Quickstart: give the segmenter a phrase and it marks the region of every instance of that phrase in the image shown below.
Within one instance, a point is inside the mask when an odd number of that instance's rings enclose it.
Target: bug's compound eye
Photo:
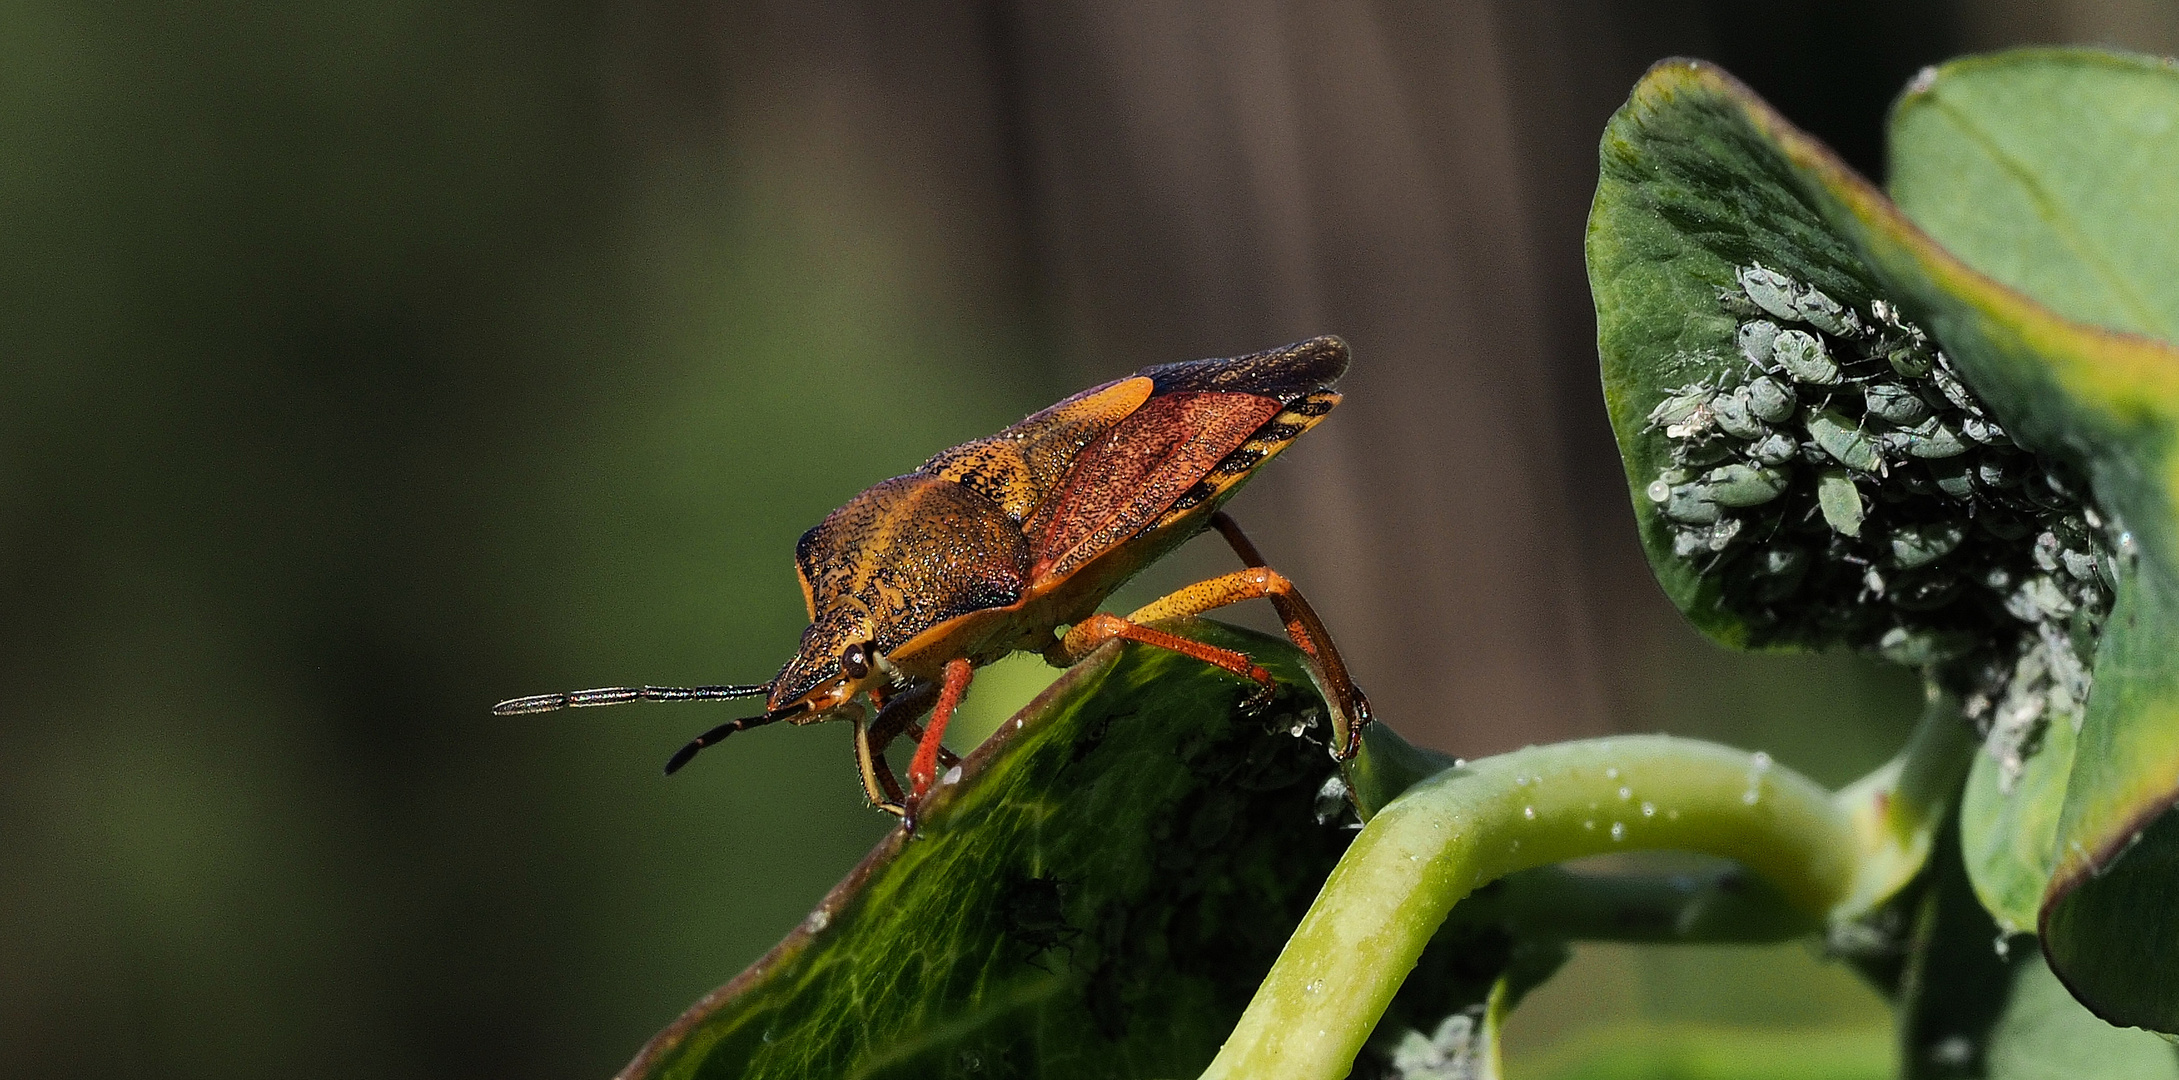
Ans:
[[[870,643],[858,643],[849,645],[843,652],[840,659],[842,671],[850,678],[858,681],[867,678],[871,671],[872,648]]]

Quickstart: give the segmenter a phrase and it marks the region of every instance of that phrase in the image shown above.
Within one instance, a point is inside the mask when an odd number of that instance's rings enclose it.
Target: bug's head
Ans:
[[[788,662],[772,685],[769,707],[773,712],[798,706],[801,717],[815,718],[838,709],[870,691],[890,686],[895,672],[881,650],[868,617],[849,617],[826,619],[811,625],[805,632],[798,654]]]

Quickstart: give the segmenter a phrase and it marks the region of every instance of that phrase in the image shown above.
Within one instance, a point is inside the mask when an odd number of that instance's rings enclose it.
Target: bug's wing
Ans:
[[[1278,348],[1235,358],[1207,359],[1159,365],[1142,369],[1137,375],[1151,379],[1157,396],[1195,391],[1246,393],[1275,399],[1283,404],[1329,388],[1348,370],[1351,352],[1343,340],[1332,336],[1322,336]]]
[[[1033,541],[1032,583],[1062,576],[1131,537],[1156,520],[1282,410],[1278,400],[1247,393],[1185,392],[1156,396],[1079,453],[1059,489],[1027,526]]]
[[[954,482],[991,500],[1016,521],[1027,520],[1055,489],[1082,448],[1136,411],[1153,394],[1154,379],[1140,375],[1091,388],[1037,413],[995,435],[958,446],[932,457],[918,472]]]

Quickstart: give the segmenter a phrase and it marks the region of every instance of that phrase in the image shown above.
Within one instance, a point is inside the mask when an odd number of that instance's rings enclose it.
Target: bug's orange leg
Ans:
[[[927,727],[922,731],[916,753],[910,765],[911,799],[918,802],[935,782],[940,756],[944,751],[940,741],[951,716],[965,696],[973,676],[973,665],[966,657],[949,660],[943,670],[941,687]]]
[[[1116,638],[1134,641],[1184,655],[1254,681],[1260,690],[1250,698],[1250,703],[1261,703],[1276,687],[1271,675],[1245,655],[1145,626],[1133,618],[1125,619],[1100,612],[1074,626],[1047,656],[1063,661],[1062,666],[1070,666],[1106,641]]]
[[[1260,597],[1272,602],[1290,639],[1315,661],[1334,709],[1339,713],[1342,730],[1339,749],[1343,759],[1358,750],[1357,736],[1372,719],[1367,699],[1355,684],[1324,623],[1290,579],[1267,566],[1259,552],[1231,518],[1222,512],[1214,514],[1211,523],[1250,569],[1226,575],[1184,588],[1129,615],[1134,622],[1190,615]]]

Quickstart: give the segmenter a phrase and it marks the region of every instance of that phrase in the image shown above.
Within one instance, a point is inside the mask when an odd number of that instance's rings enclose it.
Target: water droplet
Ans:
[[[1453,767],[1457,768],[1464,767],[1467,763],[1465,759],[1457,757],[1453,759]]]
[[[1752,806],[1756,805],[1759,801],[1760,796],[1759,791],[1752,787],[1742,793],[1741,800],[1745,805]]]
[[[1528,785],[1529,779],[1524,775],[1518,775],[1513,779],[1517,787],[1524,787]]]
[[[1642,815],[1646,818],[1655,816],[1656,808],[1652,802],[1644,801],[1640,807]]]
[[[1751,756],[1751,767],[1758,772],[1766,771],[1772,767],[1772,758],[1766,752],[1756,751]]]
[[[1972,1041],[1962,1035],[1951,1035],[1934,1043],[1929,1051],[1930,1062],[1950,1070],[1964,1068],[1973,1062],[1975,1051]]]
[[[1631,788],[1627,786],[1621,786],[1618,790],[1618,796],[1621,801],[1628,801],[1631,797]]]
[[[1608,767],[1605,773],[1607,780],[1616,780],[1619,776],[1619,770],[1615,767]]]
[[[1611,826],[1610,831],[1612,839],[1616,842],[1624,839],[1626,832],[1626,828],[1623,822],[1614,822]]]
[[[1520,848],[1520,841],[1517,839],[1511,842],[1511,850],[1517,852]]]
[[[943,776],[940,782],[944,785],[952,785],[958,783],[964,774],[961,766],[957,765],[950,768]]]
[[[1677,821],[1680,816],[1680,812],[1675,808],[1666,810],[1668,820]]]
[[[1522,813],[1525,819],[1530,820],[1535,820],[1537,816],[1534,806],[1524,806]]]
[[[1309,994],[1316,994],[1322,992],[1325,984],[1322,978],[1312,980],[1305,985],[1305,992]]]
[[[1583,829],[1593,831],[1596,827],[1596,822],[1592,819],[1583,821]]]
[[[830,915],[823,907],[813,911],[805,920],[805,926],[810,933],[822,932],[829,924]]]

